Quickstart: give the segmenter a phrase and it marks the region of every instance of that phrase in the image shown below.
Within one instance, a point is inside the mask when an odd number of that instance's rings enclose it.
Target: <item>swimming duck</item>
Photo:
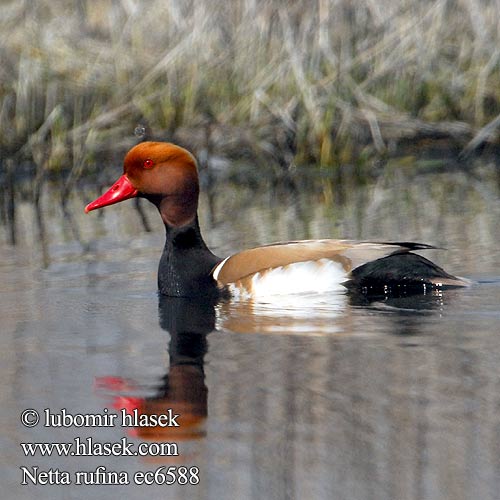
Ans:
[[[197,215],[199,187],[196,159],[186,149],[170,143],[148,141],[138,144],[127,153],[124,160],[124,173],[104,194],[86,206],[87,212],[135,197],[144,197],[157,207],[166,229],[166,241],[159,265],[158,284],[160,293],[168,296],[189,297],[232,295],[255,298],[292,293],[346,290],[364,293],[424,293],[430,289],[467,286],[467,280],[453,276],[432,262],[413,251],[435,248],[429,245],[410,242],[377,242],[325,239],[282,242],[245,250],[223,259],[213,254],[206,245],[201,234]]]

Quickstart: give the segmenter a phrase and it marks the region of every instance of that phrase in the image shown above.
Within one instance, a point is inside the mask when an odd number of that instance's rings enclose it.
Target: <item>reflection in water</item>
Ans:
[[[240,468],[238,498],[252,498],[253,487],[267,494],[266,498],[443,499],[458,499],[483,498],[496,499],[493,489],[498,486],[498,410],[498,350],[494,334],[488,335],[488,322],[461,312],[467,292],[431,296],[390,298],[359,306],[347,305],[343,312],[345,329],[321,335],[225,335],[212,338],[209,357],[221,362],[218,350],[234,354],[224,367],[211,362],[210,405],[218,409],[218,428],[229,428],[224,450],[228,463],[251,463],[251,471]],[[231,446],[244,441],[249,448],[231,451]],[[311,324],[318,321],[309,310]],[[499,287],[489,290],[498,295]]]
[[[305,334],[309,336],[320,335],[329,335],[352,330],[354,308],[362,308],[390,313],[397,312],[396,318],[403,318],[399,325],[389,329],[388,333],[403,334],[418,333],[418,314],[426,314],[438,312],[458,294],[460,290],[431,290],[427,294],[375,295],[366,295],[362,293],[339,292],[335,293],[290,295],[274,296],[272,303],[261,302],[252,300],[238,300],[224,301],[216,306],[218,328],[238,333],[271,334],[300,335]],[[411,318],[416,318],[414,322]]]
[[[306,333],[310,335],[338,332],[343,330],[349,320],[348,297],[346,293],[341,292],[333,293],[321,294],[314,293],[306,294],[274,295],[271,303],[249,299],[223,301],[217,305],[217,327],[223,329],[238,333],[279,334],[285,334],[289,335]]]
[[[370,307],[370,309],[388,313],[392,313],[388,327],[387,333],[404,336],[416,336],[422,334],[422,317],[428,318],[432,317],[432,313],[438,314],[443,310],[445,306],[450,306],[454,298],[459,291],[455,290],[433,290],[423,295],[413,295],[373,296],[369,296],[361,294],[354,294],[350,296],[350,305],[358,307]]]
[[[207,415],[207,388],[205,383],[204,358],[207,351],[207,335],[215,328],[215,304],[202,300],[159,296],[159,314],[160,326],[170,334],[169,353],[169,367],[153,397],[143,398],[124,395],[115,397],[113,405],[117,410],[125,409],[129,414],[137,413],[139,421],[141,415],[157,415],[178,414],[177,422],[180,426],[137,426],[132,434],[142,439],[159,441],[166,440],[190,440],[202,438],[205,434],[204,426]],[[133,389],[133,384],[113,377],[105,377],[98,380],[98,387],[125,391]]]

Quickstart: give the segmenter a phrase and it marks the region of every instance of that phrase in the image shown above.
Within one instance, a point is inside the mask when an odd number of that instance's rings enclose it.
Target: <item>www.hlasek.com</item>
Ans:
[[[195,485],[199,483],[199,468],[195,466],[188,467],[162,466],[150,471],[140,471],[130,474],[126,471],[108,471],[105,466],[100,466],[92,471],[77,471],[73,473],[55,468],[43,471],[37,466],[21,466],[22,479],[20,484],[25,485],[33,484],[42,485],[50,484],[103,485],[121,484],[156,485],[188,484]],[[73,441],[63,443],[29,442],[19,443],[25,457],[46,456],[76,457],[87,456],[153,456],[158,457],[179,456],[178,443],[156,442],[144,442],[136,443],[123,437],[117,442],[99,442],[90,437],[85,438],[75,437]],[[118,425],[131,428],[144,427],[180,427],[177,419],[181,416],[168,409],[166,413],[157,415],[141,414],[136,410],[128,414],[124,409],[118,414],[109,414],[107,408],[100,414],[72,414],[63,409],[58,413],[53,413],[48,409],[44,409],[42,414],[32,408],[21,412],[21,422],[26,427],[36,427],[43,417],[43,427],[86,427],[111,427]]]

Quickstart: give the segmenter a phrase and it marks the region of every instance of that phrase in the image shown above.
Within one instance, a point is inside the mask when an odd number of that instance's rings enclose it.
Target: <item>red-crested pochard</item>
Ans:
[[[331,239],[296,241],[268,245],[242,251],[224,259],[217,257],[207,248],[200,231],[197,214],[199,185],[196,161],[192,154],[177,145],[160,142],[141,142],[128,152],[124,161],[124,173],[109,190],[86,207],[86,212],[138,196],[149,199],[158,209],[166,228],[166,241],[159,265],[158,280],[159,291],[167,296],[193,297],[231,294],[256,298],[273,295],[316,291],[325,292],[346,289],[362,293],[395,292],[424,293],[429,289],[466,286],[468,281],[449,274],[430,261],[411,251],[435,248],[429,245],[407,242],[361,242]]]

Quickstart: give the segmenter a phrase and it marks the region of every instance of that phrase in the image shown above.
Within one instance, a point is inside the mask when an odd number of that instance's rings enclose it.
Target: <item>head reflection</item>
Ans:
[[[204,437],[207,412],[207,401],[208,391],[205,383],[204,364],[204,357],[207,351],[207,335],[215,328],[215,304],[205,300],[159,296],[159,321],[162,328],[170,334],[170,340],[168,348],[169,356],[169,366],[153,396],[144,398],[129,395],[134,389],[133,384],[120,379],[109,377],[97,380],[99,388],[123,392],[125,394],[114,398],[113,406],[118,410],[123,410],[134,418],[132,422],[138,423],[129,429],[131,434],[141,439],[155,441],[168,441],[195,440]],[[155,425],[140,425],[146,422],[153,422],[157,415],[179,415],[170,425]]]

